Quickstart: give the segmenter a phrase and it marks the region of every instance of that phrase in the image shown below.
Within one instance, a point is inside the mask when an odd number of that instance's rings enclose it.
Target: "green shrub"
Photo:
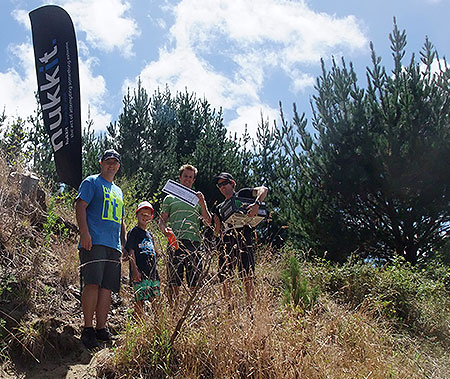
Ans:
[[[47,216],[46,221],[43,225],[43,227],[45,234],[45,238],[47,246],[49,245],[52,235],[58,235],[62,239],[66,239],[69,235],[69,231],[62,221],[59,215],[55,212],[56,206],[56,202],[61,198],[52,196],[50,200],[50,204],[47,212]],[[63,195],[62,195],[65,202],[66,201]]]
[[[389,264],[384,266],[376,266],[360,260],[356,261],[352,259],[342,265],[330,263],[316,258],[313,262],[305,262],[305,267],[310,277],[323,291],[331,294],[337,301],[348,304],[356,308],[363,305],[375,314],[385,317],[400,326],[405,326],[419,334],[436,337],[446,341],[450,336],[450,297],[445,284],[446,275],[445,270],[440,276],[432,275],[424,268],[412,266],[400,257]]]
[[[4,361],[8,359],[8,343],[7,339],[8,333],[6,327],[6,320],[0,317],[0,362]]]
[[[311,309],[316,302],[320,294],[319,287],[317,286],[310,286],[307,279],[302,274],[300,265],[295,255],[288,258],[286,269],[283,272],[282,278],[284,289],[284,300],[285,304],[291,304],[295,307],[300,306],[304,309]]]

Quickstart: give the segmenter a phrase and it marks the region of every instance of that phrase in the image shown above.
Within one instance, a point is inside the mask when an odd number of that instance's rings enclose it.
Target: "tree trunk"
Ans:
[[[404,254],[406,260],[413,265],[415,265],[417,262],[418,257],[417,254],[418,250],[416,245],[412,244],[413,245],[408,245],[405,247]]]

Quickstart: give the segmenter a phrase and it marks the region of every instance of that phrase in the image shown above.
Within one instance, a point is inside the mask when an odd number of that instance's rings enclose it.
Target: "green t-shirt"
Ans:
[[[164,199],[161,212],[167,212],[169,216],[168,222],[178,240],[183,239],[194,241],[201,241],[200,233],[201,217],[201,208],[199,204],[193,207],[171,195],[167,195]]]

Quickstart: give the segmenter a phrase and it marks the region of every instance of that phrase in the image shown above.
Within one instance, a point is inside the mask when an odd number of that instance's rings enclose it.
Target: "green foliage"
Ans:
[[[282,155],[291,169],[287,176],[291,183],[289,211],[285,212],[285,218],[291,222],[298,238],[302,238],[320,254],[326,251],[329,258],[340,261],[356,250],[363,255],[390,260],[397,254],[414,264],[420,258],[429,257],[443,244],[450,225],[450,173],[444,162],[450,161],[450,87],[448,83],[450,72],[445,63],[438,61],[438,54],[427,39],[421,54],[421,63],[416,62],[413,54],[409,64],[403,65],[406,43],[406,33],[399,31],[394,19],[394,31],[390,36],[394,62],[394,72],[388,73],[372,48],[372,67],[367,69],[367,89],[359,87],[352,63],[348,66],[343,58],[340,66],[333,60],[329,71],[322,61],[322,74],[317,80],[317,94],[313,98],[313,126],[317,134],[313,136],[306,131],[306,120],[297,114],[295,107],[293,125],[283,121],[279,135],[284,151]],[[440,65],[436,71],[432,67],[437,61]]]
[[[12,285],[17,284],[17,280],[14,275],[4,272],[2,268],[1,270],[0,285],[0,299],[2,302],[7,300],[9,295],[12,293]]]
[[[7,305],[11,304],[13,302],[17,304],[27,304],[30,299],[30,292],[27,286],[28,283],[23,278],[19,278],[15,273],[8,272],[9,268],[6,266],[0,266],[0,310],[5,310]],[[1,311],[0,314],[1,317]]]
[[[1,317],[0,318],[0,362],[6,361],[9,357],[8,352],[8,342],[7,340],[8,332],[6,328],[6,320]]]
[[[100,168],[99,167],[99,163],[101,156],[105,150],[109,148],[104,134],[95,135],[93,128],[93,121],[89,115],[86,124],[86,128],[83,129],[82,138],[82,160],[83,178],[98,173]]]
[[[203,100],[199,105],[204,127],[200,132],[196,147],[192,154],[192,164],[199,169],[194,187],[205,194],[207,202],[212,205],[223,200],[222,196],[216,187],[213,179],[215,175],[223,171],[232,172],[239,186],[243,186],[247,185],[249,180],[248,167],[250,160],[250,153],[245,147],[249,137],[246,132],[241,138],[233,137],[227,137],[227,130],[223,123],[223,117],[222,113],[211,109],[207,101]]]
[[[50,199],[50,203],[48,208],[46,222],[42,225],[45,233],[45,238],[47,247],[51,241],[52,235],[56,234],[62,239],[68,238],[69,232],[68,228],[61,222],[60,218],[56,212],[55,214],[55,204],[57,200],[57,197],[53,196]],[[71,197],[66,195],[61,195],[63,199]]]
[[[285,221],[280,216],[280,210],[285,207],[285,203],[288,192],[289,184],[283,179],[286,171],[286,166],[280,155],[280,151],[281,147],[276,138],[277,131],[275,124],[271,127],[268,119],[264,119],[263,114],[261,114],[261,119],[257,129],[256,138],[252,143],[251,171],[253,175],[253,181],[250,185],[264,185],[270,190],[269,195],[265,201],[267,208],[271,213],[268,222],[258,228],[266,227],[267,230],[265,242],[273,245],[278,246],[286,233],[284,227]]]
[[[121,153],[122,159],[121,169],[119,175],[133,182],[135,197],[141,199],[151,199],[157,196],[159,201],[163,195],[160,191],[168,178],[177,179],[179,167],[187,162],[200,169],[194,187],[206,194],[207,200],[211,205],[222,197],[215,187],[213,179],[214,175],[225,170],[233,171],[242,186],[247,184],[251,153],[243,147],[248,140],[248,136],[244,136],[242,140],[237,138],[229,138],[223,122],[222,112],[212,109],[207,100],[197,99],[195,95],[186,91],[173,96],[167,87],[164,91],[158,90],[150,97],[139,81],[137,89],[132,93],[128,92],[123,101],[124,107],[117,123],[111,124],[107,129],[106,143],[115,148]]]
[[[319,286],[310,286],[307,279],[302,274],[301,267],[296,257],[292,256],[287,259],[286,269],[283,272],[282,278],[284,289],[284,302],[287,304],[291,304],[295,307],[301,306],[300,307],[307,310],[311,309],[317,301],[320,294]]]
[[[28,160],[28,156],[25,150],[25,146],[27,141],[27,137],[26,122],[22,118],[18,117],[18,118],[4,128],[3,133],[0,137],[0,147],[3,152],[5,157],[7,161],[10,166],[19,166]],[[6,118],[3,113],[2,120],[2,124]]]
[[[36,109],[33,114],[27,118],[27,130],[26,143],[27,151],[30,156],[29,163],[31,170],[37,174],[45,184],[55,192],[59,190],[59,179],[56,172],[56,168],[53,156],[53,151],[48,134],[43,122],[42,116],[42,112],[38,97],[36,92]]]
[[[450,319],[449,312],[444,311],[450,307],[450,296],[443,283],[448,272],[442,271],[440,276],[436,275],[433,267],[425,268],[413,267],[402,258],[398,258],[389,265],[379,266],[358,260],[354,256],[343,265],[333,264],[322,259],[316,259],[312,262],[306,264],[308,274],[317,285],[324,291],[329,293],[336,299],[357,308],[364,307],[374,313],[386,317],[402,327],[406,326],[416,333],[438,338],[444,341],[450,337]]]
[[[170,345],[170,335],[169,330],[164,327],[164,322],[159,330],[152,329],[152,323],[147,320],[136,320],[130,317],[122,334],[123,338],[119,346],[114,349],[116,369],[120,372],[126,373],[132,377],[164,377],[171,376],[172,372],[173,362],[172,349]]]

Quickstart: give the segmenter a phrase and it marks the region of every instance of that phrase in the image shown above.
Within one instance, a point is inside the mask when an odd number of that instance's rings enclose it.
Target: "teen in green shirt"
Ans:
[[[178,199],[171,195],[166,196],[163,202],[159,224],[160,229],[169,240],[175,234],[178,247],[169,249],[169,268],[168,272],[169,292],[169,300],[171,304],[176,306],[179,294],[179,289],[183,281],[185,270],[187,282],[189,288],[195,288],[202,270],[201,243],[200,226],[202,221],[210,226],[212,218],[206,204],[204,196],[201,192],[197,192],[197,196],[199,200],[198,205],[193,207]],[[197,170],[194,166],[186,164],[180,167],[179,174],[179,183],[191,189],[197,174]]]

